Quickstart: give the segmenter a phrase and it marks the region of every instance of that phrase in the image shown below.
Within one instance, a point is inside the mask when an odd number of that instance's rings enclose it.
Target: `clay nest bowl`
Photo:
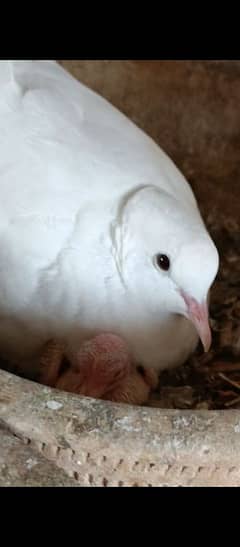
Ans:
[[[0,464],[0,485],[59,486],[240,486],[240,329],[239,325],[240,309],[239,291],[240,281],[239,181],[240,177],[240,112],[238,106],[240,91],[240,61],[107,61],[59,61],[64,66],[84,83],[99,92],[124,112],[158,142],[172,158],[188,179],[196,195],[202,214],[221,255],[220,271],[213,290],[211,309],[213,336],[213,351],[205,358],[198,351],[193,359],[178,371],[162,375],[159,389],[152,397],[148,406],[140,408],[89,399],[49,389],[1,370],[0,415],[1,439]]]

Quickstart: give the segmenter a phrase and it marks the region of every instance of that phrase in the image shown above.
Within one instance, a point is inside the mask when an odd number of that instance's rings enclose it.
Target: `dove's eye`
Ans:
[[[167,255],[163,254],[160,254],[156,255],[156,262],[159,268],[165,271],[168,271],[170,267],[170,261]]]

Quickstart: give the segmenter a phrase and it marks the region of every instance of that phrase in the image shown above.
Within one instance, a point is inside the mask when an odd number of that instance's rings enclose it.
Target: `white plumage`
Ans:
[[[0,353],[7,358],[32,367],[43,343],[51,337],[62,337],[74,344],[99,332],[107,331],[122,335],[128,342],[135,358],[145,365],[160,369],[181,364],[195,348],[198,338],[195,328],[187,318],[193,319],[203,340],[206,333],[206,313],[199,316],[218,268],[218,254],[205,228],[189,185],[173,163],[155,143],[129,120],[105,100],[78,82],[53,61],[0,61],[0,340]],[[170,258],[171,266],[168,272],[159,269],[153,257],[162,252]],[[199,305],[198,312],[190,311],[188,298]],[[200,329],[204,322],[205,334]]]

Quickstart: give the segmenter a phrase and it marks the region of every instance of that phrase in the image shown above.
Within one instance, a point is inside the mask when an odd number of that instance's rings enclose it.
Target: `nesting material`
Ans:
[[[149,405],[153,407],[187,409],[215,409],[240,408],[240,230],[238,224],[231,219],[221,220],[221,227],[216,219],[211,214],[207,219],[207,224],[210,232],[217,245],[220,255],[220,270],[212,290],[210,311],[213,340],[211,351],[204,355],[200,346],[192,359],[179,369],[162,373],[158,390],[151,395]]]

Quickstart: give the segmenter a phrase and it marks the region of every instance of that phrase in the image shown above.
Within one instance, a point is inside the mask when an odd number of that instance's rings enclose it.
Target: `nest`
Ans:
[[[204,354],[200,344],[193,356],[183,366],[173,370],[167,370],[161,373],[158,387],[150,396],[147,406],[165,409],[214,410],[227,409],[240,409],[240,257],[239,253],[240,245],[240,230],[238,224],[232,219],[218,219],[211,214],[205,219],[208,230],[216,244],[220,257],[220,265],[219,272],[211,291],[210,318],[212,333],[212,346],[209,353]],[[27,379],[24,373],[20,373],[7,363],[0,361],[1,368]]]

